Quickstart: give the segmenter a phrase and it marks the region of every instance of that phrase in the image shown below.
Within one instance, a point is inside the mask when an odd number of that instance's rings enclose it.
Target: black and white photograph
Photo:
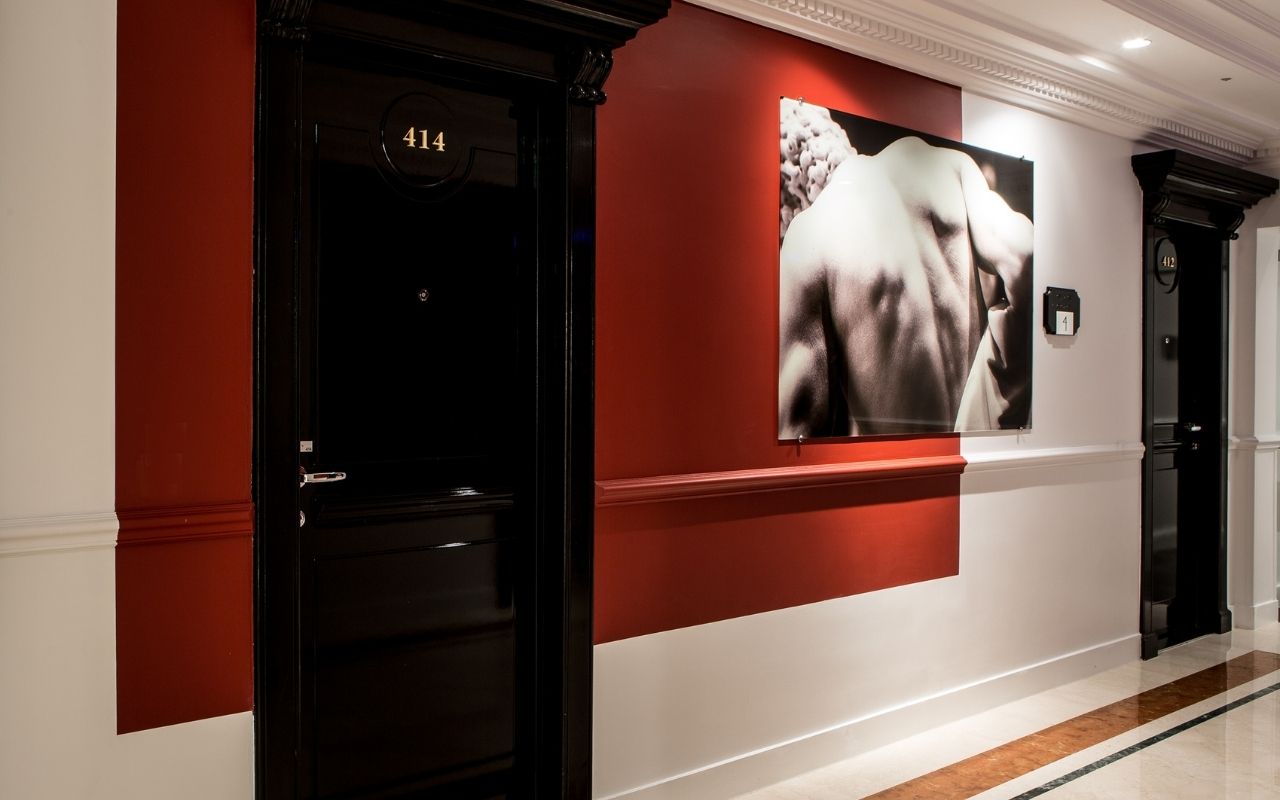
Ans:
[[[780,214],[778,432],[780,440],[941,432],[1017,430],[1030,427],[1031,383],[1033,228],[1033,166],[1030,161],[785,97],[780,100]]]

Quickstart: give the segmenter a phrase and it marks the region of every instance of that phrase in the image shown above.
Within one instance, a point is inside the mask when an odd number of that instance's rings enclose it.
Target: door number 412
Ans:
[[[402,138],[408,148],[428,150],[433,147],[440,152],[444,152],[446,148],[445,139],[445,132],[439,130],[433,139],[429,137],[428,129],[417,129],[410,127]]]

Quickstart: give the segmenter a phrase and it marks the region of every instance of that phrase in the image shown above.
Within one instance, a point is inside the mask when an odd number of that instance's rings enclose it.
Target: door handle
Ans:
[[[1182,427],[1189,433],[1198,433],[1202,431],[1202,426],[1198,424],[1190,422],[1185,422]]]
[[[331,483],[345,480],[348,474],[339,471],[308,473],[304,470],[300,469],[299,487],[309,484]]]

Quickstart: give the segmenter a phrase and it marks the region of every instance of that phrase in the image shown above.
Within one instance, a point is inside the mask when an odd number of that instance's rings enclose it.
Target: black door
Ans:
[[[482,84],[466,84],[375,63],[310,63],[303,70],[301,179],[304,219],[299,241],[298,366],[299,439],[298,622],[301,704],[298,784],[301,797],[389,797],[494,798],[528,794],[524,757],[533,734],[534,538],[531,496],[536,399],[532,340],[533,200],[529,154],[520,148],[531,124],[519,99]]]
[[[594,117],[616,48],[665,14],[669,0],[602,0],[404,3],[397,0],[263,0],[259,5],[255,292],[255,743],[258,798],[586,798],[591,793],[594,175]]]
[[[1149,555],[1147,574],[1150,638],[1157,649],[1220,630],[1224,624],[1218,607],[1225,445],[1224,323],[1225,281],[1222,235],[1214,229],[1170,222],[1149,228],[1146,262],[1148,403],[1146,413]]]
[[[1277,180],[1181,151],[1167,150],[1133,156],[1132,165],[1142,187],[1144,212],[1143,303],[1143,440],[1146,450],[1143,463],[1142,570],[1140,626],[1143,658],[1155,657],[1159,649],[1204,634],[1229,632],[1232,620],[1227,603],[1227,519],[1226,508],[1228,243],[1243,220],[1246,209],[1277,189]]]

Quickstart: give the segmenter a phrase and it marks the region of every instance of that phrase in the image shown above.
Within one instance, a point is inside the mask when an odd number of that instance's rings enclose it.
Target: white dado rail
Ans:
[[[1280,450],[1280,433],[1276,434],[1263,434],[1255,436],[1250,435],[1229,437],[1228,450],[1255,451],[1263,452]]]
[[[596,481],[596,503],[599,507],[718,497],[742,494],[837,486],[869,482],[945,476],[988,471],[1075,466],[1141,459],[1145,450],[1140,442],[1037,449],[1012,449],[967,455],[949,455],[877,460],[831,464],[681,474]]]
[[[1142,442],[1123,442],[1114,444],[1035,449],[1013,449],[965,455],[967,463],[966,473],[1014,469],[1056,467],[1124,461],[1140,461],[1146,451]]]
[[[93,549],[114,547],[118,528],[116,516],[111,512],[23,518],[0,519],[0,557],[50,552]]]

